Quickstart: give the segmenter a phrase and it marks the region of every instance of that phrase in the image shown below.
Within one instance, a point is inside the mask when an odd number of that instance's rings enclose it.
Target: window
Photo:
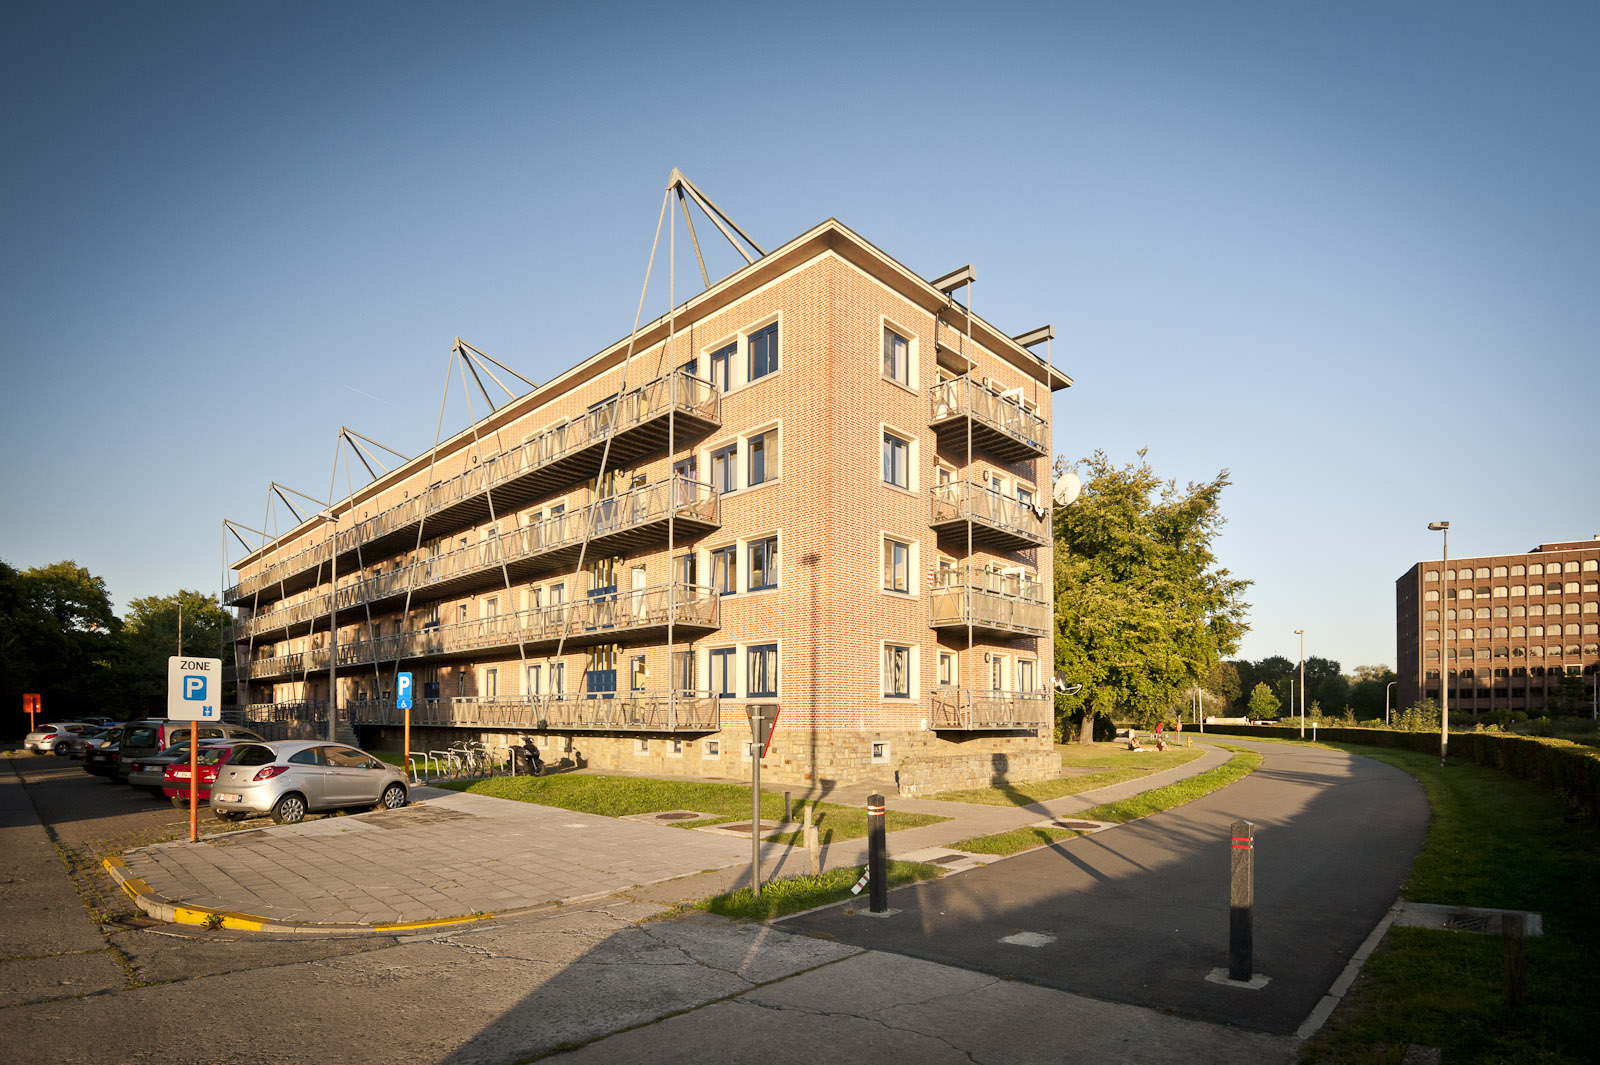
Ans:
[[[713,353],[710,358],[711,366],[711,378],[714,389],[721,392],[729,392],[730,384],[729,371],[732,357],[736,350],[736,344],[730,344],[725,347]]]
[[[992,656],[991,663],[991,690],[996,692],[1005,690],[1006,670],[1006,656],[997,654]]]
[[[564,684],[565,662],[555,662],[550,665],[549,673],[550,677],[550,690],[553,695],[563,695],[565,690]]]
[[[911,545],[886,537],[883,542],[883,586],[885,590],[905,593],[909,591],[910,557]]]
[[[941,652],[938,657],[938,685],[946,687],[954,686],[956,679],[956,659],[953,653]]]
[[[1439,576],[1437,571],[1430,571],[1425,571],[1423,580],[1426,582],[1436,582]]]
[[[885,643],[884,648],[883,673],[883,693],[886,698],[910,698],[911,647]]]
[[[644,692],[646,685],[647,673],[645,656],[636,656],[631,659],[630,678],[630,690],[636,692]]]
[[[722,493],[730,493],[736,491],[737,443],[714,451],[711,456],[711,479],[713,488]]]
[[[528,664],[526,668],[527,678],[524,694],[528,696],[536,696],[542,694],[542,664]]]
[[[872,764],[888,764],[891,760],[891,744],[887,741],[872,741],[870,747]]]
[[[498,668],[490,668],[485,670],[484,679],[484,688],[483,695],[489,699],[494,699],[498,697]]]
[[[720,740],[712,739],[705,740],[705,755],[709,758],[716,758],[720,757]]]
[[[737,567],[737,544],[711,550],[712,585],[715,592],[721,595],[730,595],[738,592]]]
[[[777,570],[778,538],[774,536],[753,541],[748,544],[749,558],[749,590],[754,591],[774,588],[777,584]]]
[[[712,694],[723,697],[736,697],[735,648],[718,648],[710,652],[710,685]]]
[[[777,439],[778,435],[776,430],[770,430],[764,433],[750,437],[748,441],[748,458],[747,485],[752,487],[779,476]]]
[[[1033,504],[1034,493],[1031,490],[1018,486],[1015,491],[1017,501],[1021,506],[1031,508]]]
[[[883,336],[883,375],[903,385],[910,386],[909,367],[909,346],[907,340],[892,329],[885,326]]]
[[[752,382],[766,375],[777,372],[779,365],[778,327],[776,323],[750,335],[748,340],[749,354],[749,369],[748,380]]]
[[[1036,661],[1029,659],[1022,659],[1017,662],[1017,690],[1023,692],[1031,692],[1036,691]]]
[[[748,696],[753,698],[760,697],[777,697],[778,675],[777,644],[764,644],[751,646],[747,649],[748,671]]]
[[[904,489],[909,488],[909,442],[885,430],[883,437],[882,462],[882,474],[884,482]]]

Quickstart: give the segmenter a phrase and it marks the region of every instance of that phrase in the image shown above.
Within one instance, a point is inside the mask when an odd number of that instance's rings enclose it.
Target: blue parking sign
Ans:
[[[408,710],[412,708],[413,675],[409,672],[401,672],[397,674],[396,687],[396,708],[400,710]]]

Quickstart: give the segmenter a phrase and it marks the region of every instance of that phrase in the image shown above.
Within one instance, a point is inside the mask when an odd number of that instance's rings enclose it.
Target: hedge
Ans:
[[[1600,750],[1562,739],[1519,736],[1505,733],[1472,731],[1450,733],[1449,757],[1496,768],[1554,791],[1581,813],[1594,818],[1600,811]],[[1315,734],[1319,741],[1400,748],[1435,755],[1439,748],[1439,732],[1412,732],[1350,727],[1318,727]],[[1206,733],[1223,735],[1298,738],[1298,727],[1206,724]]]

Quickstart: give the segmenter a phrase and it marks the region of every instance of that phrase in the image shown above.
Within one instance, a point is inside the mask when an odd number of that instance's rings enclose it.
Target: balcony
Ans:
[[[336,533],[340,567],[355,568],[357,547],[382,558],[414,548],[424,519],[435,533],[460,530],[489,520],[491,496],[495,514],[505,514],[533,500],[597,475],[610,438],[608,468],[616,469],[666,446],[671,431],[684,441],[720,426],[720,394],[709,382],[680,370],[669,373],[601,404],[585,414],[532,437],[519,446]],[[318,583],[317,569],[331,560],[333,546],[327,539],[249,575],[223,594],[229,606],[275,600]]]
[[[1005,396],[965,376],[939,383],[929,390],[929,423],[938,437],[941,447],[966,453],[969,414],[972,445],[1008,462],[1049,457],[1050,433],[1048,423],[1040,415],[1023,407],[1018,399]]]
[[[965,539],[970,520],[973,544],[1005,550],[1018,550],[1045,545],[1048,537],[1048,510],[1023,503],[990,488],[963,481],[950,481],[935,486],[931,491],[930,526],[941,536]]]
[[[935,730],[958,731],[1031,730],[1054,726],[1054,711],[1052,693],[940,688],[933,691],[930,697],[930,727]]]
[[[641,487],[573,512],[561,514],[339,588],[337,607],[341,612],[427,592],[430,599],[523,580],[539,572],[575,564],[587,533],[592,558],[666,543],[669,528],[680,538],[691,540],[720,527],[720,497],[708,484],[676,480]],[[257,636],[289,637],[311,630],[314,621],[327,616],[329,597],[325,595],[280,607],[243,619],[225,631],[225,640],[237,641]]]
[[[715,732],[721,730],[719,698],[705,691],[624,691],[549,695],[515,698],[463,698],[418,700],[409,714],[412,727],[451,727],[528,729],[532,730],[652,733]],[[393,700],[366,699],[347,702],[343,712],[353,723],[398,726],[404,723],[404,712],[394,708]]]
[[[677,639],[692,640],[720,628],[720,597],[709,587],[673,583],[649,588],[619,592],[443,626],[429,626],[371,640],[340,642],[338,649],[338,668],[343,669],[420,658],[437,660],[523,652],[543,656],[559,646],[574,648],[614,642],[664,642],[670,624]],[[259,680],[291,677],[327,670],[329,657],[326,646],[224,669],[224,680]]]
[[[967,567],[935,570],[929,598],[930,626],[936,630],[965,630],[969,624],[976,635],[1004,638],[1047,636],[1052,630],[1052,605],[1047,598],[1044,587],[1038,580],[1019,574],[1006,574],[982,570],[970,572]]]

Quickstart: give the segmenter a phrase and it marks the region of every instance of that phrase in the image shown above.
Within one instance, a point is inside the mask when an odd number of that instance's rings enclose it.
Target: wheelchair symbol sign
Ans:
[[[413,675],[408,672],[397,673],[396,686],[396,708],[400,710],[408,710],[412,708],[413,685]]]

